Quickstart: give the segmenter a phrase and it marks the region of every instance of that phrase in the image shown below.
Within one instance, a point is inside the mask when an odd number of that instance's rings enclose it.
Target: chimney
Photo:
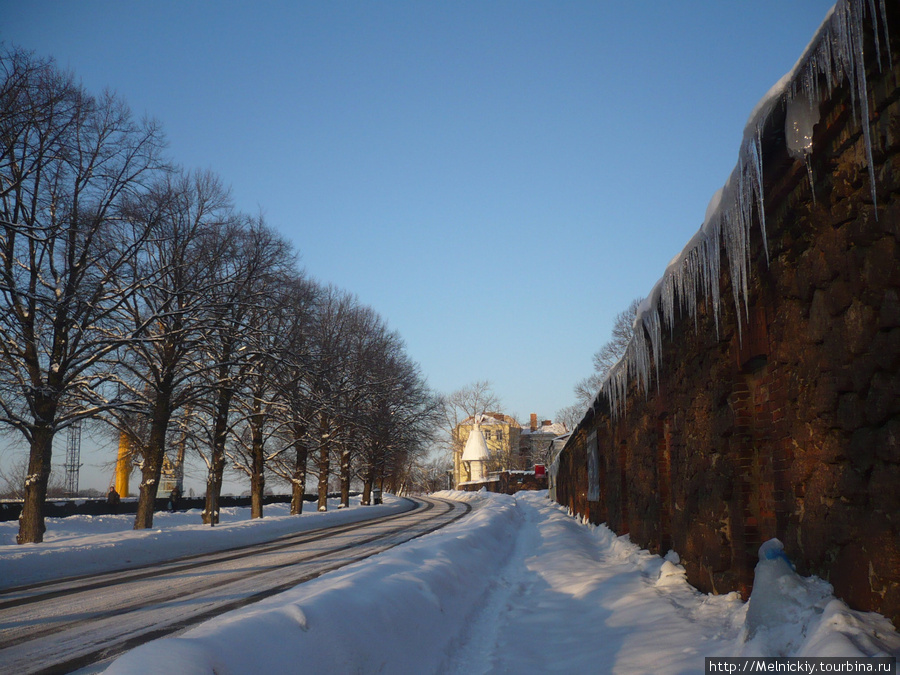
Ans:
[[[541,426],[543,427],[547,427],[552,425],[552,421],[550,420],[543,420]]]
[[[530,418],[530,429],[531,433],[536,431],[538,427],[537,420],[537,414],[535,413],[531,413]]]

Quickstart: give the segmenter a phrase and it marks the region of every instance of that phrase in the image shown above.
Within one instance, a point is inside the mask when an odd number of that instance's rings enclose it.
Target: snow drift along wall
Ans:
[[[883,612],[900,627],[900,46],[900,7],[896,2],[840,1],[795,69],[769,93],[751,117],[735,172],[711,204],[703,227],[665,272],[636,319],[636,337],[560,456],[557,498],[563,504],[655,551],[677,550],[693,584],[705,591],[749,593],[759,544],[778,536],[801,573],[821,575],[854,608]]]

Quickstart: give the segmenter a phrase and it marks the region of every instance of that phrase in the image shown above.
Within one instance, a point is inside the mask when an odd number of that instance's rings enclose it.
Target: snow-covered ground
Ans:
[[[47,530],[42,544],[15,545],[19,521],[0,522],[0,589],[34,583],[43,580],[97,573],[143,565],[170,559],[259,543],[304,530],[353,522],[371,517],[375,514],[387,515],[405,510],[408,502],[387,495],[383,505],[359,508],[359,497],[351,498],[350,509],[338,509],[339,499],[330,499],[328,512],[317,512],[315,504],[307,503],[300,519],[289,514],[289,504],[265,505],[263,520],[250,520],[250,508],[221,508],[219,525],[211,527],[202,524],[200,509],[172,513],[158,512],[154,514],[154,528],[134,531],[134,514],[94,516],[84,515],[46,519]]]
[[[762,552],[754,598],[744,604],[736,595],[708,596],[689,586],[674,554],[666,560],[640,549],[605,528],[582,524],[540,493],[520,493],[515,496],[448,492],[435,495],[470,501],[475,508],[469,516],[437,532],[305,584],[259,604],[226,614],[177,637],[151,642],[124,655],[111,665],[107,673],[192,673],[319,672],[466,673],[520,672],[702,673],[707,656],[900,656],[900,636],[883,616],[852,611],[832,596],[830,586],[821,580],[796,576],[774,543]],[[127,532],[86,535],[83,526],[73,525],[65,536],[61,523],[50,523],[47,557],[62,560],[86,539],[105,543],[119,555],[131,555],[132,548],[157,548],[172,553],[167,521],[159,519],[159,531],[134,541]],[[259,523],[239,522],[223,525],[243,540],[249,527],[274,528],[290,516],[277,516]],[[6,571],[20,566],[11,547],[0,547],[0,569]],[[201,527],[176,523],[192,514],[175,514],[171,532],[190,533]],[[325,518],[345,518],[368,509],[326,513]],[[398,508],[393,500],[384,509]]]

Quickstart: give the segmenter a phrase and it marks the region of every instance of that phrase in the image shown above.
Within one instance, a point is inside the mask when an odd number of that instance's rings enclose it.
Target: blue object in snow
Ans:
[[[766,559],[770,560],[774,560],[780,558],[786,561],[792,570],[795,569],[794,565],[789,558],[785,552],[783,548],[770,547],[764,552]]]

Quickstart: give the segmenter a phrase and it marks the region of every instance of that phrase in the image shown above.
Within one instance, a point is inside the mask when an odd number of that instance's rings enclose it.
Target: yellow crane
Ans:
[[[129,482],[131,473],[133,468],[131,448],[128,437],[124,432],[120,432],[118,452],[115,471],[115,481],[114,486],[117,493],[123,498],[129,496]]]

